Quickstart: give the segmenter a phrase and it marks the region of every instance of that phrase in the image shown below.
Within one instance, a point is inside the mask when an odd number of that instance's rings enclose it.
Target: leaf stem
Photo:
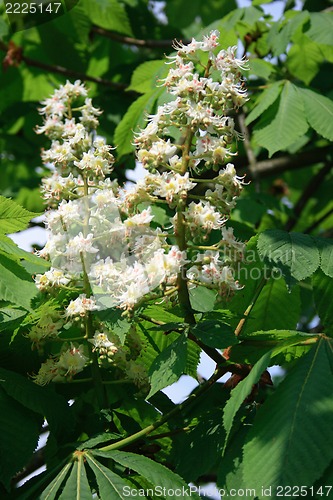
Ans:
[[[243,328],[255,304],[265,284],[267,283],[268,279],[265,277],[263,277],[255,291],[254,295],[251,302],[245,311],[242,318],[239,322],[234,332],[235,335],[238,336],[240,335]]]

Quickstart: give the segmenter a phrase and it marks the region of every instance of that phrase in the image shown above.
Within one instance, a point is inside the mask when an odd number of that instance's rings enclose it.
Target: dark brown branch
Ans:
[[[53,65],[37,60],[28,57],[23,54],[22,48],[16,48],[22,50],[16,50],[17,58],[16,60],[13,59],[9,64],[7,63],[6,68],[8,65],[17,66],[22,62],[26,63],[29,66],[36,67],[51,73],[56,73],[61,74],[67,77],[78,79],[84,81],[90,81],[95,83],[113,88],[116,90],[125,90],[128,85],[122,83],[114,82],[97,77],[95,77],[66,68],[62,66],[57,65]],[[0,42],[0,49],[8,54],[9,46],[2,42]]]
[[[296,224],[304,208],[312,196],[317,190],[324,180],[327,174],[331,171],[332,167],[332,163],[327,163],[321,169],[310,181],[304,190],[296,204],[294,208],[293,213],[290,217],[285,226],[285,231],[291,231]]]
[[[139,47],[152,48],[167,48],[172,49],[173,40],[168,39],[166,40],[156,40],[150,39],[146,40],[133,38],[110,31],[97,26],[93,26],[91,30],[92,32],[97,34],[108,38],[120,43]],[[186,44],[190,42],[190,40],[184,40],[183,43]]]
[[[306,167],[313,164],[325,161],[328,153],[332,151],[332,146],[327,146],[322,148],[318,148],[308,151],[304,151],[294,155],[288,155],[279,157],[272,159],[260,161],[257,162],[255,167],[256,171],[256,175],[260,178],[264,178],[273,175],[281,173],[289,169],[298,169]],[[249,178],[253,178],[251,171],[249,172],[249,166],[244,164],[244,157],[239,157],[233,161],[239,173],[247,173]]]

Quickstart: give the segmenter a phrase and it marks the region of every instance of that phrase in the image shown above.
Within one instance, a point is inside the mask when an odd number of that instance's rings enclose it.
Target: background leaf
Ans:
[[[302,98],[307,121],[316,132],[332,142],[333,139],[333,101],[327,97],[319,94],[309,89],[299,89]]]
[[[279,107],[276,114],[269,124],[262,126],[258,125],[254,133],[254,140],[260,145],[268,149],[270,158],[276,152],[285,149],[294,142],[308,130],[308,125],[304,115],[303,100],[299,94],[296,86],[287,81],[283,87],[280,97]]]
[[[5,486],[7,490],[9,490],[12,477],[20,470],[31,457],[37,445],[41,426],[43,419],[30,410],[19,404],[5,393],[0,387],[0,461],[1,465],[0,472],[0,480]]]

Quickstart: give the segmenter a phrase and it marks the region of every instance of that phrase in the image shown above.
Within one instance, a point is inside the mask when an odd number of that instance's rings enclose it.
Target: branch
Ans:
[[[331,171],[332,163],[327,163],[310,181],[301,195],[294,208],[293,213],[287,222],[285,226],[285,231],[291,231],[295,226],[302,211],[309,200],[319,187],[324,180],[327,174]]]
[[[133,46],[151,48],[171,48],[174,41],[170,39],[164,40],[156,40],[150,39],[146,40],[133,38],[110,31],[94,25],[91,29],[92,32],[105,37],[124,44]],[[183,43],[186,44],[190,43],[190,40],[183,40]]]
[[[22,61],[29,66],[36,67],[51,73],[58,73],[67,77],[78,79],[82,81],[90,81],[95,83],[113,88],[113,89],[122,91],[126,89],[128,85],[122,83],[114,82],[97,77],[95,77],[82,73],[57,65],[53,65],[25,56],[23,53],[22,47],[15,46],[12,41],[7,45],[0,41],[0,50],[7,52],[3,64],[5,69],[9,66],[18,66]]]
[[[276,174],[281,173],[289,169],[297,169],[306,167],[315,163],[319,163],[326,160],[327,154],[332,151],[332,145],[324,147],[302,152],[294,155],[287,155],[268,160],[258,161],[255,167],[257,177],[264,178]],[[244,157],[238,157],[233,162],[238,169],[239,173],[244,173],[248,172],[250,178],[253,178],[253,174],[249,168],[248,164],[244,166]]]

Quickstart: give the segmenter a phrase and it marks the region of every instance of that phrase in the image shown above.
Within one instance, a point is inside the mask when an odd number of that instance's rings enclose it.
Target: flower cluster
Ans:
[[[42,152],[42,159],[52,170],[52,175],[43,181],[43,196],[49,207],[46,217],[49,240],[39,255],[51,261],[51,269],[35,278],[39,290],[52,295],[57,288],[65,290],[62,321],[68,329],[73,324],[85,332],[85,345],[112,368],[116,367],[141,387],[147,386],[147,374],[140,360],[140,343],[130,328],[125,346],[100,322],[91,321],[94,312],[104,308],[120,308],[131,320],[135,319],[135,310],[145,302],[170,299],[181,302],[179,291],[201,286],[212,288],[220,299],[230,296],[240,287],[234,275],[234,270],[243,257],[243,245],[225,225],[244,184],[243,178],[237,176],[234,166],[226,161],[235,154],[234,141],[240,138],[229,112],[239,108],[247,99],[241,74],[246,62],[235,57],[236,48],[218,51],[218,31],[213,31],[201,41],[193,40],[189,45],[175,44],[176,54],[170,58],[171,68],[163,83],[171,98],[148,117],[146,127],[135,134],[134,142],[137,148],[137,158],[146,169],[146,174],[131,191],[125,191],[110,179],[114,161],[111,148],[95,133],[101,111],[94,108],[84,85],[79,82],[64,84],[45,102],[39,112],[44,116],[44,123],[36,132],[46,134],[52,142],[50,148]],[[36,378],[41,384],[80,372],[87,362],[81,345],[74,345],[67,351],[61,351],[58,358],[48,358]],[[169,223],[159,224],[154,217],[155,202],[169,215]],[[63,324],[58,324],[49,335],[50,339],[60,335]],[[205,179],[205,173],[211,169],[217,173]]]

